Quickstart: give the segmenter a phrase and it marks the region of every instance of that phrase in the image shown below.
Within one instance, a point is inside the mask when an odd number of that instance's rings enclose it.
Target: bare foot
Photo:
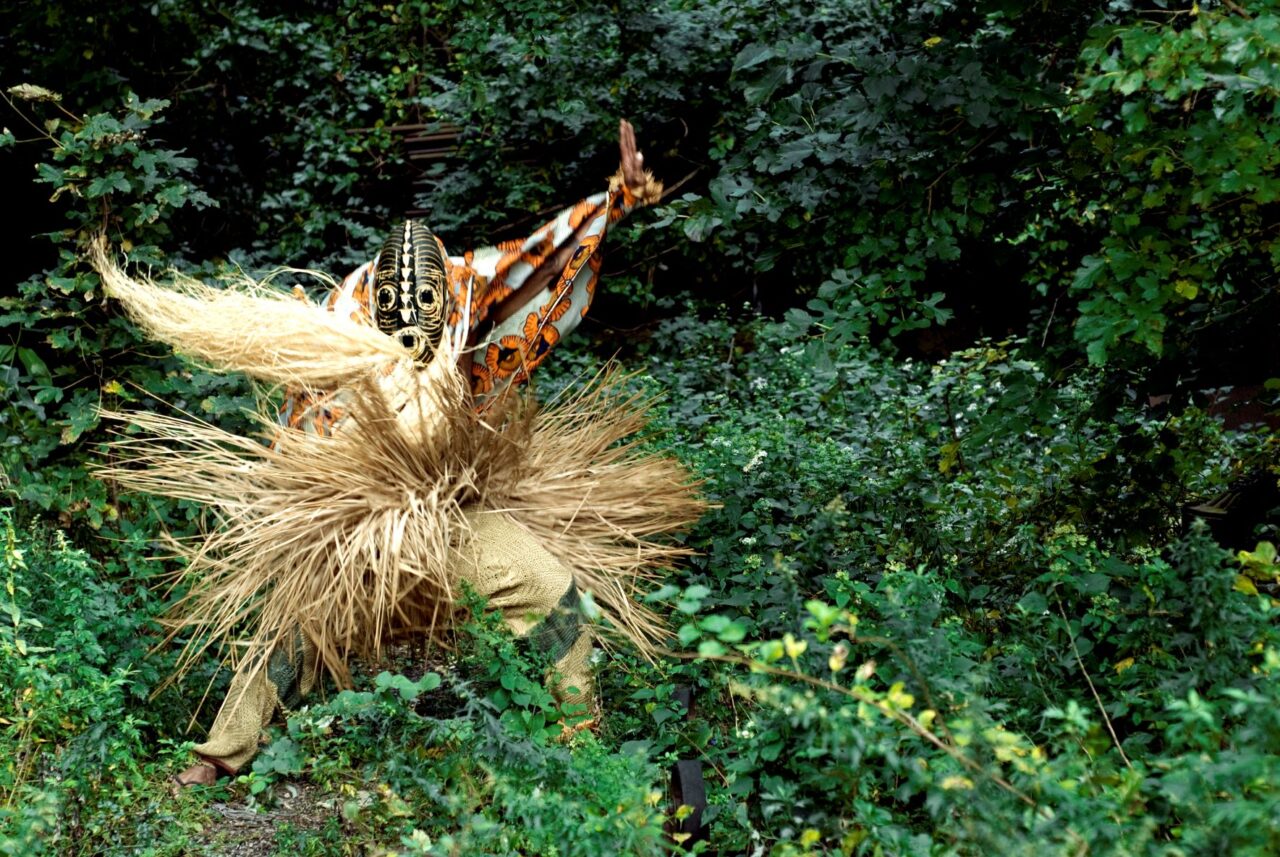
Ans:
[[[589,731],[598,734],[601,724],[598,718],[592,717],[572,726],[563,725],[561,734],[558,739],[562,743],[567,743],[575,736],[584,731]]]
[[[196,786],[208,786],[215,784],[218,774],[218,768],[211,763],[201,760],[173,778],[174,782],[184,788]]]

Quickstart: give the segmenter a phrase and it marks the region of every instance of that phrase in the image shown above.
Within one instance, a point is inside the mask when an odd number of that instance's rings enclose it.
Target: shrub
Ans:
[[[0,604],[6,619],[0,627],[0,719],[6,727],[1,743],[6,761],[0,769],[0,841],[6,854],[77,853],[163,844],[160,839],[182,839],[186,822],[177,815],[183,809],[169,798],[157,770],[172,763],[172,753],[164,750],[165,723],[186,721],[172,694],[150,702],[149,696],[172,659],[148,657],[148,649],[159,640],[153,618],[160,604],[144,589],[127,590],[110,580],[86,553],[70,546],[64,534],[39,527],[27,532],[16,527],[10,509],[0,509],[0,557],[5,588]]]

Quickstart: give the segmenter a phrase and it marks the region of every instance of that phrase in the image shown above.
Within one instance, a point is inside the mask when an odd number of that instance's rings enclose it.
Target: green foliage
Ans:
[[[516,645],[497,614],[482,615],[477,607],[474,623],[466,631],[455,674],[426,673],[416,680],[384,672],[375,677],[370,690],[344,691],[325,703],[313,705],[289,718],[287,734],[276,739],[254,762],[249,784],[251,794],[265,793],[278,776],[304,773],[341,796],[346,849],[355,844],[403,848],[404,854],[539,854],[662,853],[662,816],[654,789],[656,773],[646,758],[604,746],[587,730],[574,735],[573,726],[584,718],[580,711],[566,715],[544,688],[545,663]],[[294,833],[293,848],[318,839]]]
[[[880,6],[795,8],[779,16],[768,5],[752,9],[753,39],[735,52],[731,87],[742,102],[717,130],[713,152],[721,166],[704,199],[687,199],[685,234],[696,240],[719,232],[717,251],[753,272],[769,271],[785,259],[789,276],[818,288],[807,309],[834,341],[845,341],[874,330],[891,335],[949,321],[954,310],[942,305],[968,299],[939,285],[976,265],[965,253],[986,254],[985,244],[1018,214],[1004,210],[1018,189],[1006,165],[1053,129],[1046,107],[1058,100],[1057,86],[1068,70],[1060,52],[1086,17],[1089,4],[1065,4],[1065,9],[996,2],[973,4],[931,2]]]
[[[1275,802],[1267,783],[1273,766],[1270,732],[1275,609],[1245,578],[1275,583],[1266,545],[1240,554],[1237,567],[1199,531],[1180,539],[1181,506],[1256,467],[1275,469],[1275,447],[1265,434],[1231,434],[1194,409],[1157,419],[1136,408],[1104,406],[1097,374],[1056,382],[1009,343],[973,349],[934,367],[890,361],[865,348],[807,351],[784,326],[733,327],[681,319],[661,329],[649,370],[671,397],[665,424],[682,456],[695,462],[719,504],[692,539],[707,552],[704,578],[656,593],[674,602],[682,647],[716,658],[741,647],[754,663],[752,671],[678,669],[705,696],[738,696],[740,709],[679,739],[652,733],[673,715],[662,703],[672,679],[645,689],[633,678],[606,688],[630,691],[650,716],[614,715],[619,739],[644,739],[659,752],[689,745],[708,755],[726,777],[712,810],[713,841],[733,850],[764,837],[780,854],[843,850],[848,853],[1030,853],[1041,849],[1163,852],[1169,837],[1197,852],[1223,846],[1247,854],[1273,849],[1263,818]],[[851,686],[797,688],[759,670],[782,666],[839,683],[860,661],[864,672]],[[1205,701],[1229,720],[1209,738],[1190,725]],[[999,775],[1040,807],[1028,817],[1024,799],[991,781]],[[885,705],[919,711],[916,724],[881,709]],[[834,639],[839,622],[856,628],[856,639]],[[924,742],[918,725],[936,723],[931,733],[944,747]],[[1199,754],[1206,745],[1231,748],[1211,761]],[[1114,746],[1116,740],[1146,780],[1138,780]],[[1111,739],[1096,705],[1102,705],[1119,738]],[[747,628],[760,642],[737,646]],[[733,711],[717,700],[702,710]]]
[[[984,345],[935,366],[893,361],[861,345],[810,355],[786,326],[762,323],[741,328],[687,320],[670,323],[653,345],[647,383],[670,389],[661,442],[693,462],[718,507],[689,538],[703,553],[690,576],[653,594],[670,604],[686,661],[648,666],[622,651],[600,675],[607,712],[602,732],[558,743],[560,729],[581,715],[554,705],[542,682],[547,666],[502,633],[496,617],[477,616],[451,669],[378,675],[365,687],[301,709],[233,790],[263,803],[289,778],[312,782],[341,818],[330,826],[281,830],[279,846],[300,853],[338,853],[340,841],[413,853],[653,853],[661,849],[661,764],[692,754],[709,762],[713,844],[732,851],[763,842],[772,853],[1031,853],[1207,851],[1268,852],[1277,756],[1275,607],[1258,589],[1275,585],[1274,559],[1263,545],[1232,558],[1198,530],[1179,535],[1179,504],[1212,492],[1241,470],[1276,466],[1274,444],[1262,436],[1232,433],[1191,410],[1159,422],[1131,407],[1099,415],[1092,373],[1056,383],[1013,343]],[[698,687],[698,715],[684,724],[671,695],[680,682]],[[21,829],[55,824],[34,788]],[[124,752],[145,772],[157,757],[133,743]],[[108,629],[113,613],[72,607]],[[49,661],[46,682],[74,666]],[[104,632],[108,654],[123,646]],[[109,705],[101,717],[129,717]]]
[[[148,649],[158,641],[152,618],[158,607],[145,589],[129,591],[106,579],[99,565],[68,543],[62,533],[38,529],[28,532],[15,528],[10,509],[0,509],[0,571],[5,588],[0,600],[4,620],[0,627],[0,724],[6,726],[1,744],[5,761],[0,771],[0,851],[6,854],[77,853],[152,844],[167,827],[177,835],[189,826],[167,794],[158,771],[171,765],[172,754],[148,748],[156,739],[155,724],[175,716],[172,693],[149,703],[148,698],[171,659],[148,657]]]
[[[1273,253],[1276,5],[1270,0],[1146,14],[1103,2],[836,4],[787,8],[761,2],[570,4],[551,9],[528,0],[504,0],[479,16],[467,4],[407,2],[372,6],[346,1],[278,14],[238,4],[220,16],[183,2],[107,10],[86,19],[61,11],[15,13],[15,50],[36,83],[63,85],[100,117],[126,96],[121,77],[165,95],[182,140],[199,154],[179,165],[154,146],[136,164],[107,160],[78,175],[80,154],[39,169],[56,190],[68,169],[87,198],[108,194],[125,222],[156,225],[174,252],[233,257],[257,266],[285,263],[339,269],[366,259],[393,212],[420,208],[456,247],[525,229],[540,212],[593,189],[613,166],[612,137],[619,114],[638,120],[653,164],[669,179],[691,178],[646,230],[614,248],[629,281],[615,283],[632,302],[688,288],[713,301],[746,297],[818,325],[836,343],[869,333],[894,337],[951,320],[998,335],[1034,320],[1065,350],[1070,332],[1092,360],[1136,364],[1174,344],[1174,355],[1267,308]],[[217,231],[187,211],[169,219],[165,208],[207,200],[166,175],[186,169],[224,208]],[[443,158],[407,162],[398,141],[406,127],[445,131]],[[119,41],[130,73],[111,75],[75,44]],[[90,135],[130,134],[129,123],[90,122]],[[62,129],[78,121],[45,104]],[[657,258],[679,281],[658,276]]]
[[[38,182],[52,188],[51,201],[67,195],[84,201],[67,214],[66,229],[46,236],[58,245],[57,265],[19,284],[17,297],[0,298],[0,323],[12,338],[0,348],[5,383],[0,389],[0,463],[18,500],[61,514],[65,524],[74,516],[96,529],[118,517],[118,506],[102,485],[85,480],[86,436],[98,436],[99,408],[142,402],[150,393],[180,406],[197,405],[208,412],[229,412],[244,403],[242,381],[192,373],[185,365],[142,341],[130,324],[103,304],[98,278],[81,263],[78,250],[97,230],[122,239],[122,246],[136,263],[162,265],[164,257],[157,244],[170,238],[169,222],[178,208],[208,206],[212,201],[186,181],[194,161],[147,139],[166,101],[141,101],[130,92],[119,110],[78,117],[62,107],[45,122],[51,149],[48,160],[37,165]]]
[[[527,642],[514,639],[506,631],[500,612],[483,613],[483,601],[470,597],[466,601],[472,607],[473,622],[465,628],[467,635],[464,646],[459,653],[458,667],[463,674],[472,678],[474,692],[483,694],[509,734],[545,743],[587,720],[586,706],[558,703],[548,688],[550,676],[554,684],[554,665],[544,656],[532,651]]]
[[[585,718],[546,692],[546,665],[479,612],[452,663],[413,662],[298,711],[245,775],[213,794],[261,806],[300,780],[332,811],[319,826],[297,818],[275,832],[280,853],[658,853],[664,849],[661,769],[678,757],[704,760],[713,850],[772,854],[1273,853],[1279,751],[1274,510],[1231,557],[1183,512],[1250,475],[1266,483],[1280,474],[1274,436],[1229,431],[1181,394],[1167,413],[1141,406],[1148,386],[1266,381],[1275,296],[1280,10],[1269,0],[1137,13],[1126,3],[773,4],[760,1],[589,4],[307,3],[283,12],[170,0],[80,11],[38,3],[7,11],[0,43],[27,85],[7,90],[16,109],[0,136],[14,188],[37,176],[31,227],[46,234],[16,255],[18,296],[0,298],[0,486],[15,503],[3,516],[1,849],[8,853],[186,853],[202,849],[203,796],[166,794],[205,675],[152,698],[173,654],[157,643],[156,533],[192,530],[196,509],[115,495],[85,471],[105,436],[97,408],[176,406],[237,427],[254,394],[242,380],[209,374],[144,341],[103,297],[78,254],[99,228],[136,263],[213,274],[225,259],[255,269],[290,263],[340,272],[369,256],[393,214],[420,207],[453,248],[521,234],[549,208],[596,189],[614,166],[617,117],[636,120],[649,165],[680,190],[652,215],[614,234],[595,318],[624,318],[644,386],[667,397],[652,443],[688,461],[717,507],[686,539],[701,555],[657,593],[686,657],[650,664],[620,650],[598,674],[606,712],[598,729],[560,738]],[[451,134],[442,159],[409,162],[400,144],[404,125]],[[787,323],[729,322],[722,305],[764,306]],[[596,358],[561,354],[552,390]],[[674,700],[678,684],[698,690],[692,721]],[[895,358],[892,347],[947,355],[945,360]]]
[[[1027,232],[1039,268],[1033,278],[1042,293],[1064,291],[1080,305],[1075,334],[1093,362],[1101,363],[1118,349],[1137,345],[1137,358],[1162,354],[1168,345],[1185,350],[1195,329],[1243,321],[1239,316],[1271,298],[1280,251],[1273,229],[1280,182],[1280,9],[1272,2],[1251,3],[1252,15],[1235,15],[1228,9],[1162,15],[1157,19],[1099,27],[1082,49],[1080,76],[1070,104],[1060,112],[1066,125],[1068,156],[1050,182],[1025,174],[1042,206]]]
[[[934,366],[895,362],[854,346],[816,358],[776,324],[734,331],[722,324],[681,322],[664,330],[682,357],[656,356],[649,370],[672,393],[667,420],[681,454],[696,463],[718,508],[691,539],[706,552],[695,586],[664,592],[683,616],[679,642],[687,649],[753,666],[697,672],[703,692],[740,698],[738,717],[714,723],[699,744],[727,778],[713,815],[713,840],[733,850],[763,835],[778,852],[1007,853],[1089,850],[1164,853],[1168,837],[1195,852],[1214,843],[1246,854],[1274,848],[1266,827],[1248,822],[1272,811],[1272,716],[1277,644],[1273,603],[1240,583],[1243,567],[1272,583],[1265,547],[1234,561],[1199,529],[1182,538],[1180,507],[1246,469],[1276,466],[1274,446],[1262,435],[1232,434],[1193,411],[1158,420],[1129,407],[1098,414],[1098,378],[1090,372],[1056,383],[1012,344],[987,344]]]

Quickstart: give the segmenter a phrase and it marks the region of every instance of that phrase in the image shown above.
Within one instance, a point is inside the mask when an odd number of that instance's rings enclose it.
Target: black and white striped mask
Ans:
[[[449,296],[445,263],[439,243],[422,222],[410,219],[388,237],[381,250],[374,274],[374,317],[377,328],[403,345],[420,364],[431,360],[442,337],[448,312]]]

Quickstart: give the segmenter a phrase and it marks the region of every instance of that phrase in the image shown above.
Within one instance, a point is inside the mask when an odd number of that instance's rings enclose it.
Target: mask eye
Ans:
[[[419,307],[427,309],[434,307],[436,300],[436,291],[434,287],[430,286],[422,286],[417,293],[417,302]]]
[[[378,310],[382,312],[391,312],[396,308],[398,297],[395,287],[391,285],[380,285],[376,291],[376,300]]]

